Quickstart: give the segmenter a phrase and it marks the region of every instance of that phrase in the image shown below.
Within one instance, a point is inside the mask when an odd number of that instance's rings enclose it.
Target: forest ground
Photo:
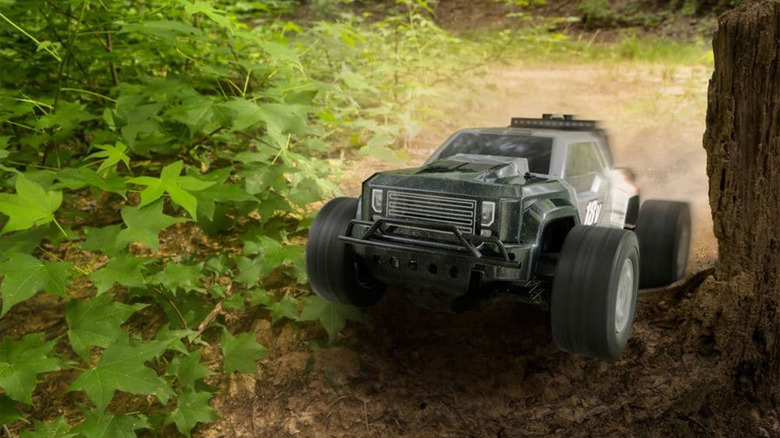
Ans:
[[[716,361],[696,359],[708,352],[687,350],[682,344],[680,304],[693,294],[694,284],[645,294],[641,297],[633,333],[622,360],[610,363],[563,353],[553,346],[546,312],[521,305],[494,305],[482,311],[457,314],[435,312],[412,306],[399,290],[392,290],[367,315],[367,323],[350,325],[339,340],[328,347],[314,341],[291,324],[271,326],[266,320],[255,324],[258,340],[269,348],[269,357],[260,362],[258,376],[235,375],[214,401],[223,419],[200,430],[199,436],[410,437],[622,436],[780,436],[777,412],[742,401],[735,403],[718,391]],[[511,116],[530,116],[547,112],[570,113],[602,120],[611,134],[616,164],[633,168],[638,174],[643,197],[685,200],[692,204],[695,229],[690,272],[703,270],[713,263],[717,252],[707,200],[706,156],[701,145],[709,67],[619,62],[597,63],[522,63],[490,68],[470,86],[447,85],[440,97],[447,119],[421,127],[420,134],[406,144],[410,165],[417,166],[456,128],[506,125]],[[359,194],[360,182],[375,171],[394,167],[373,159],[349,161],[347,173],[339,178],[344,191],[351,196]]]

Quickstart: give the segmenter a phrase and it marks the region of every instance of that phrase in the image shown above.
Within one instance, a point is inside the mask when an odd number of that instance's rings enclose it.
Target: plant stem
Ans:
[[[185,319],[184,319],[183,315],[173,301],[166,296],[160,291],[156,287],[151,289],[162,298],[168,302],[178,316],[182,325],[185,330],[189,330],[188,326]]]
[[[0,13],[0,18],[4,19],[7,22],[13,27],[37,44],[39,48],[41,46],[41,42],[31,35],[24,30],[7,17],[4,14]],[[44,46],[43,49],[55,58],[58,62],[62,63],[62,58],[54,51],[49,48]]]
[[[110,69],[114,86],[119,85],[119,80],[117,68],[113,60],[110,63]],[[111,33],[107,32],[106,35],[106,40],[105,49],[108,53],[112,53],[113,49],[112,42]]]
[[[63,87],[60,91],[66,91],[77,92],[92,95],[106,100],[115,103],[117,102],[117,100],[102,94],[87,90],[76,88]]]
[[[63,236],[68,237],[68,235],[56,219],[55,217],[53,220],[53,221],[60,231],[62,232]]]

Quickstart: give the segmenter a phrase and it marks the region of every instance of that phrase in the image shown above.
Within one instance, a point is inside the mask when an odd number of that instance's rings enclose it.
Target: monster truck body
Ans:
[[[542,280],[549,277],[550,272],[537,274],[537,268],[548,269],[546,257],[554,260],[562,245],[564,232],[578,224],[624,228],[628,216],[630,226],[638,208],[638,191],[625,176],[629,173],[611,168],[611,155],[606,138],[594,122],[545,119],[539,120],[515,119],[509,128],[470,129],[459,131],[443,144],[422,167],[378,173],[364,182],[360,210],[349,235],[343,237],[366,262],[366,267],[374,277],[386,283],[434,293],[441,298],[454,299],[467,293],[507,290],[515,297],[544,305],[547,288]]]
[[[680,279],[687,261],[690,222],[687,204],[648,200],[640,212],[639,194],[633,172],[613,167],[608,139],[595,121],[545,115],[539,119],[514,118],[508,128],[465,129],[454,134],[419,168],[380,172],[365,180],[360,200],[340,198],[327,204],[315,221],[307,248],[307,261],[312,289],[326,299],[367,307],[379,298],[387,285],[460,308],[491,299],[507,297],[550,308],[555,342],[563,349],[577,353],[613,359],[620,355],[631,327],[640,277],[640,247],[650,261],[642,260],[642,285],[654,286]],[[583,311],[592,320],[582,322]]]

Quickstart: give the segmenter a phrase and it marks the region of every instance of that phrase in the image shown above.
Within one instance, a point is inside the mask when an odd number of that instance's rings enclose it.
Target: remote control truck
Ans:
[[[507,297],[549,309],[553,339],[557,347],[568,352],[610,360],[621,357],[632,327],[639,287],[658,287],[677,281],[685,274],[690,243],[690,211],[687,203],[653,200],[641,202],[633,171],[614,167],[607,135],[595,121],[546,114],[539,118],[513,118],[509,127],[458,130],[421,167],[376,173],[364,182],[360,198],[334,198],[323,207],[313,223],[306,248],[307,273],[313,291],[326,300],[367,308],[376,302],[390,285],[416,295],[424,294],[455,307]]]

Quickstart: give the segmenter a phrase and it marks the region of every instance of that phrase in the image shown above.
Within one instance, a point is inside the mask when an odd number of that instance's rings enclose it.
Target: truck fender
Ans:
[[[544,238],[553,238],[561,244],[569,230],[580,223],[579,214],[576,206],[572,205],[567,199],[546,199],[538,200],[531,205],[524,213],[523,227],[523,235],[522,237],[524,242],[535,242],[540,250],[545,244]],[[557,243],[553,243],[547,242],[548,245],[557,246]]]

